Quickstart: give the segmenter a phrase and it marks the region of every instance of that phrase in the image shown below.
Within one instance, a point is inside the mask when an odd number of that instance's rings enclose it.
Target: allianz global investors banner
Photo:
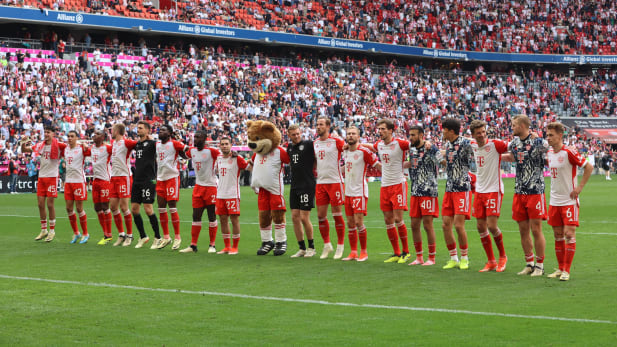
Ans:
[[[578,127],[585,131],[588,136],[599,138],[606,142],[606,143],[617,144],[617,118],[561,118],[560,121],[565,125],[571,128]]]

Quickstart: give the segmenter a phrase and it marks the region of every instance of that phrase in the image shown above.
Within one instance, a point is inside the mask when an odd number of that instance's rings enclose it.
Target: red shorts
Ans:
[[[258,198],[258,211],[268,211],[279,210],[286,211],[286,206],[284,197],[281,195],[275,195],[271,193],[265,189],[259,189]]]
[[[110,186],[110,198],[130,198],[131,196],[132,177],[126,176],[115,176],[111,177]]]
[[[524,195],[520,194],[514,194],[512,209],[512,217],[516,222],[532,219],[539,219],[546,220],[547,218],[545,195],[543,194]]]
[[[362,213],[365,217],[367,214],[367,198],[363,196],[357,197],[345,196],[345,212],[346,216],[353,216],[354,214],[358,214]]]
[[[339,206],[344,204],[344,183],[333,183],[331,184],[317,184],[316,189],[315,198],[317,206],[326,205]]]
[[[179,176],[171,179],[163,181],[157,181],[156,186],[156,190],[157,196],[164,198],[167,201],[179,201]]]
[[[382,211],[386,211],[401,210],[408,211],[407,190],[407,182],[403,183],[384,187],[381,187],[380,194],[380,207]]]
[[[85,183],[65,183],[64,188],[64,194],[65,200],[83,201],[87,200],[87,189]]]
[[[39,177],[37,183],[37,196],[47,197],[51,197],[56,198],[57,196],[57,177]]]
[[[240,215],[240,199],[217,199],[216,202],[216,211],[215,211],[217,215]]]
[[[424,216],[432,216],[436,218],[439,217],[439,203],[437,197],[415,196],[411,196],[410,203],[409,214],[411,218],[420,218]]]
[[[552,226],[579,226],[579,207],[576,205],[570,205],[566,206],[549,206],[548,215],[548,224]]]
[[[94,203],[106,203],[110,201],[110,182],[99,179],[94,179],[92,185],[92,194]]]
[[[204,186],[196,185],[193,190],[192,199],[192,208],[202,208],[211,205],[216,205],[217,188],[213,186]]]
[[[488,216],[500,216],[501,206],[502,205],[503,193],[497,192],[492,192],[490,193],[476,193],[474,198],[473,207],[473,217],[480,219],[484,219]]]
[[[469,220],[471,215],[471,194],[470,190],[469,192],[445,192],[443,200],[442,211],[442,216],[464,215],[466,220]]]

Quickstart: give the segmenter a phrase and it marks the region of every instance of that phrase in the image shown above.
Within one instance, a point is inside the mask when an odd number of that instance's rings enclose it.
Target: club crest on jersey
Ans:
[[[144,142],[144,146],[145,148],[148,144],[148,142]]]
[[[229,159],[228,162],[230,164],[234,163],[233,162],[233,159]]]
[[[455,145],[454,148],[455,151],[458,151],[459,149],[459,145]]]
[[[424,152],[420,152],[419,155],[420,159],[421,158],[424,156]]]
[[[564,158],[563,157],[559,157],[558,160],[559,163],[563,163],[564,162]]]
[[[327,143],[326,146],[329,148],[331,145],[331,143]]]
[[[300,152],[301,151],[304,149],[304,145],[300,145],[299,148]]]
[[[528,150],[528,152],[531,148],[531,144],[527,144],[526,146],[526,150]]]
[[[394,143],[392,144],[390,144],[389,147],[391,150],[394,150],[395,146]]]
[[[357,160],[359,157],[359,155],[357,154],[354,155],[354,160]]]
[[[487,153],[490,152],[490,148],[488,147],[489,146],[485,147],[485,150]]]

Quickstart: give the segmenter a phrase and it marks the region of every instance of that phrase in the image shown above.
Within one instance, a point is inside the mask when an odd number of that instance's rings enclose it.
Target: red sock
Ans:
[[[42,231],[47,231],[47,220],[40,220],[41,228]]]
[[[79,234],[79,231],[77,225],[77,217],[75,213],[73,212],[71,212],[68,216],[72,230],[75,235]]]
[[[361,251],[366,251],[367,247],[367,236],[366,229],[364,225],[363,225],[358,228],[358,233],[360,244]]]
[[[504,257],[507,255],[506,254],[503,242],[503,236],[500,230],[498,230],[498,235],[494,236],[494,240],[499,252],[500,257]]]
[[[528,254],[525,254],[525,259],[526,263],[533,263],[534,259],[534,254],[532,253]]]
[[[232,237],[232,238],[233,243],[232,248],[237,250],[240,239],[240,234],[233,234]]]
[[[324,242],[325,243],[330,243],[329,226],[329,222],[326,217],[323,220],[319,219],[319,230],[321,235]]]
[[[228,249],[232,247],[230,247],[231,241],[230,243],[231,234],[223,234],[223,239],[225,248]]]
[[[345,234],[345,223],[341,213],[339,214],[333,214],[333,218],[335,223],[335,228],[337,235],[337,244],[341,245],[344,244]]]
[[[81,227],[82,233],[84,236],[88,235],[87,220],[87,216],[85,211],[82,211],[79,216],[80,225]]]
[[[565,271],[569,273],[570,272],[570,268],[575,254],[576,246],[576,240],[572,237],[565,245],[565,252],[564,261]]]
[[[542,256],[536,256],[536,264],[543,264],[544,258],[546,257]]]
[[[55,233],[55,228],[56,220],[54,219],[50,219],[49,222],[49,231],[53,233]]]
[[[191,245],[192,245],[196,246],[197,244],[202,225],[202,222],[192,222],[191,233]]]
[[[559,270],[565,271],[565,253],[566,245],[565,238],[555,239],[555,240],[555,252],[556,256],[559,266]]]
[[[132,215],[131,213],[128,209],[125,213],[124,211],[124,222],[126,227],[127,233],[127,235],[132,235],[132,224],[133,226]]]
[[[120,235],[124,233],[124,228],[121,214],[119,210],[115,210],[113,215],[114,223],[116,226]]]
[[[106,232],[107,232],[106,236],[110,238],[112,237],[112,223],[113,217],[111,211],[108,209],[105,213],[105,218]]]
[[[458,255],[457,251],[456,242],[454,242],[454,243],[446,245],[448,250],[451,257],[454,257]]]
[[[160,223],[163,230],[163,234],[164,238],[168,239],[170,237],[168,221],[168,217],[167,210],[163,208],[160,208],[159,211]]]
[[[419,259],[423,259],[423,247],[422,242],[414,242],[414,246],[416,253],[416,258]]]
[[[172,224],[174,230],[175,238],[178,239],[180,238],[180,222],[179,215],[176,208],[170,208],[170,212],[171,216]]]
[[[469,256],[468,255],[468,245],[466,244],[461,244],[460,247],[461,253],[461,257]]]
[[[105,215],[104,211],[98,211],[97,213],[97,217],[100,224],[102,228],[104,236],[108,235],[107,234],[106,229],[106,224]]]
[[[209,233],[210,245],[215,245],[216,236],[218,227],[218,224],[216,220],[213,222],[209,222]]]
[[[397,229],[398,231],[398,235],[401,241],[401,244],[403,249],[402,251],[407,254],[409,253],[408,238],[408,234],[406,226],[403,220],[400,223],[396,224]]]
[[[488,262],[492,263],[496,262],[495,257],[493,252],[492,243],[489,231],[487,231],[482,234],[480,234],[480,236],[481,242],[487,256]]]
[[[387,233],[387,234],[392,246],[394,254],[398,256],[401,254],[399,246],[397,231],[394,224],[389,224],[391,225],[386,225]]]
[[[358,235],[357,230],[356,228],[349,228],[348,231],[348,235],[350,246],[352,252],[357,252]]]
[[[429,242],[428,246],[429,252],[429,257],[428,255],[429,260],[435,261],[436,251],[436,244],[430,244]]]

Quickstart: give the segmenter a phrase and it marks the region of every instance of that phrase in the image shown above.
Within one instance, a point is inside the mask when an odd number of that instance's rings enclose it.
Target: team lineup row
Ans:
[[[287,248],[283,175],[282,165],[290,164],[292,177],[289,198],[294,231],[300,250],[291,257],[311,257],[316,254],[310,212],[316,206],[320,233],[324,243],[321,259],[328,258],[333,251],[335,259],[364,261],[368,258],[366,230],[363,220],[367,213],[368,189],[366,174],[368,167],[374,167],[382,172],[380,205],[394,254],[384,262],[435,265],[436,240],[432,219],[439,216],[437,183],[438,165],[445,164],[447,179],[441,209],[444,238],[451,257],[443,269],[469,269],[468,246],[464,222],[474,215],[488,262],[480,271],[504,271],[508,260],[498,225],[504,189],[500,171],[501,160],[512,161],[517,165],[512,217],[518,223],[526,265],[519,275],[543,276],[544,272],[545,240],[542,231],[542,221],[547,219],[555,235],[555,253],[560,268],[548,277],[570,280],[570,269],[576,246],[575,231],[578,224],[578,197],[594,169],[577,151],[563,145],[564,126],[559,123],[551,123],[546,128],[547,139],[538,138],[530,129],[530,120],[525,116],[516,116],[512,122],[514,140],[509,143],[486,137],[486,123],[476,120],[470,124],[471,139],[460,136],[461,123],[452,117],[442,121],[444,148],[440,149],[425,139],[422,127],[411,127],[409,139],[393,139],[394,123],[387,119],[377,121],[380,140],[374,144],[360,143],[360,131],[354,127],[347,129],[346,141],[330,135],[330,120],[325,117],[319,118],[316,125],[317,139],[303,140],[299,128],[293,124],[287,131],[291,141],[285,148],[279,146],[266,153],[255,153],[248,162],[232,151],[230,138],[221,138],[218,149],[207,146],[205,132],[196,131],[193,148],[172,139],[173,129],[167,125],[160,126],[157,142],[150,137],[150,123],[143,121],[138,123],[138,141],[125,139],[124,124],[115,124],[112,129],[112,145],[105,144],[106,133],[95,132],[93,146],[89,148],[79,145],[77,132],[69,132],[67,144],[57,142],[53,128],[46,128],[44,141],[32,146],[23,138],[22,151],[33,152],[41,157],[37,196],[42,229],[36,240],[53,241],[55,234],[55,200],[59,157],[64,155],[67,167],[65,189],[66,208],[74,235],[71,242],[87,243],[89,236],[83,202],[88,198],[83,168],[85,156],[91,156],[94,174],[92,189],[93,200],[104,235],[99,244],[103,245],[112,241],[112,218],[120,234],[113,246],[130,246],[133,241],[132,226],[134,222],[140,234],[136,249],[149,242],[140,212],[142,204],[156,236],[151,249],[161,249],[172,243],[172,250],[181,248],[180,223],[176,206],[179,196],[178,155],[192,160],[197,180],[192,198],[193,216],[190,246],[179,252],[197,252],[197,242],[201,230],[203,212],[207,211],[210,241],[208,252],[215,253],[218,214],[225,247],[218,254],[238,254],[240,205],[239,176],[241,170],[253,170],[251,185],[258,194],[259,220],[262,244],[256,254],[284,255]],[[549,166],[551,177],[551,200],[547,211],[544,195],[544,166]],[[404,211],[409,211],[416,258],[412,261],[404,217]],[[330,228],[327,216],[329,204],[337,236],[336,251],[330,240]],[[427,234],[428,258],[424,259],[421,226]],[[346,227],[351,253],[343,259]],[[129,161],[133,150],[135,154],[135,174],[131,173]],[[153,205],[157,199],[162,237]],[[579,185],[576,178],[578,166],[585,169]],[[491,234],[499,251],[498,260],[493,253]],[[175,238],[171,239],[169,228],[170,214]],[[476,174],[470,174],[471,161],[476,163]],[[409,170],[410,188],[403,171]],[[77,217],[83,234],[79,233]],[[343,204],[347,221],[343,217]]]

